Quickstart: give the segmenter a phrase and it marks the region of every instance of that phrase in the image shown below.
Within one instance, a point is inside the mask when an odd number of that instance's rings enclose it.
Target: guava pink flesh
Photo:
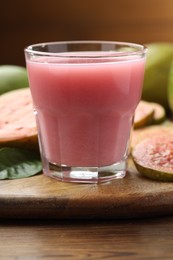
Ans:
[[[133,147],[138,143],[145,138],[153,138],[153,136],[156,136],[164,134],[173,134],[173,129],[172,127],[160,126],[148,126],[150,127],[146,127],[142,129],[138,129],[133,131],[132,135],[131,146]]]
[[[137,163],[145,167],[164,169],[164,171],[173,171],[173,135],[171,134],[163,134],[151,138],[147,138],[142,141],[136,145],[133,152],[133,156]]]
[[[154,108],[148,103],[144,101],[140,101],[140,102],[137,107],[135,113],[134,121],[135,123],[141,120],[146,117],[150,114],[154,112]]]
[[[32,100],[29,88],[27,89],[22,89],[19,91],[12,92],[8,92],[8,94],[0,96],[0,141],[12,140],[15,139],[22,138],[28,136],[36,135],[37,134],[35,118],[33,112]]]

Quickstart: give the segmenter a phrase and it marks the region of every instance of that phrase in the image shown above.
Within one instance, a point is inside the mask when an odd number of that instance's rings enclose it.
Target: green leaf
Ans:
[[[29,150],[19,148],[15,148],[5,147],[0,149],[0,179],[16,179],[29,177],[41,172],[42,168],[42,166],[39,155]]]

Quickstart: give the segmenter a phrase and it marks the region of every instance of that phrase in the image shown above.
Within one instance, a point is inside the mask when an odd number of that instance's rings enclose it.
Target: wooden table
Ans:
[[[164,217],[160,218],[136,219],[127,220],[99,221],[66,221],[44,220],[40,221],[36,220],[27,220],[23,221],[15,220],[1,221],[0,228],[0,235],[1,239],[0,248],[0,259],[5,260],[42,260],[70,259],[74,260],[85,259],[120,259],[134,260],[138,259],[143,260],[153,259],[162,260],[173,259],[173,217]]]
[[[42,175],[35,176],[27,179],[11,180],[0,181],[0,260],[59,260],[63,259],[78,260],[97,259],[144,260],[156,259],[161,260],[173,259],[173,187],[172,183],[167,183],[152,181],[141,176],[134,167],[133,163],[129,159],[127,174],[125,178],[120,180],[115,180],[109,183],[97,185],[64,183]]]

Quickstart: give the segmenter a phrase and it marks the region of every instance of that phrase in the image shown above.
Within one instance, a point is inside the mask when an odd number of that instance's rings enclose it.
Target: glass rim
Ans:
[[[78,45],[87,44],[91,45],[98,44],[102,45],[104,44],[112,46],[121,46],[132,47],[137,50],[129,51],[131,50],[118,51],[114,50],[96,51],[98,53],[96,54],[91,55],[93,56],[87,55],[87,58],[93,58],[114,57],[134,56],[139,55],[145,55],[148,49],[145,45],[131,42],[119,41],[112,41],[92,40],[81,40],[79,41],[55,41],[45,42],[28,45],[28,46],[24,48],[24,52],[28,54],[38,55],[52,57],[50,56],[57,57],[64,57],[64,53],[66,53],[66,57],[71,57],[73,58],[77,56],[79,58],[86,58],[86,54],[85,55],[83,54],[82,56],[82,51],[80,51],[70,52],[66,51],[62,52],[40,51],[32,49],[35,47],[41,47],[57,45]],[[76,55],[76,53],[80,53],[80,55]],[[86,53],[86,51],[83,51],[84,52]]]

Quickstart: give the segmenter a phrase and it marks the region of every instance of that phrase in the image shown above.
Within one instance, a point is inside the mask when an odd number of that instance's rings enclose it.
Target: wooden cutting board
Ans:
[[[64,183],[48,177],[41,174],[30,178],[15,180],[6,180],[0,181],[0,218],[37,218],[41,219],[45,218],[58,219],[117,219],[158,216],[173,214],[173,183],[166,183],[157,181],[153,181],[141,176],[136,170],[132,162],[129,160],[128,172],[124,179],[115,180],[109,183],[99,184],[84,184]]]

